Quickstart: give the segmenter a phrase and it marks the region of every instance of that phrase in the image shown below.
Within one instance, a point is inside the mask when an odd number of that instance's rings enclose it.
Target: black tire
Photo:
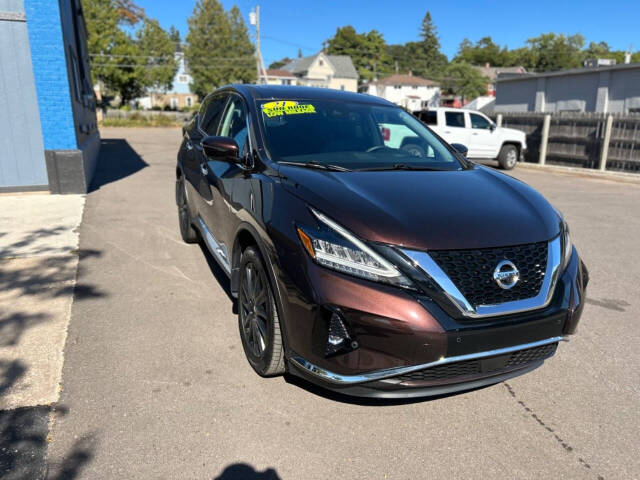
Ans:
[[[509,144],[507,145],[503,145],[501,149],[499,154],[498,159],[499,164],[502,169],[509,170],[513,169],[516,165],[518,160],[518,150],[516,146]]]
[[[256,247],[251,246],[246,248],[242,254],[240,265],[238,295],[238,324],[243,347],[247,359],[254,370],[263,377],[275,376],[285,373],[284,349],[281,334],[277,309],[271,287],[262,257]]]
[[[198,234],[193,225],[190,212],[186,190],[186,186],[184,176],[180,176],[176,183],[176,200],[178,207],[179,224],[181,236],[184,242],[189,243],[196,243],[198,240]]]

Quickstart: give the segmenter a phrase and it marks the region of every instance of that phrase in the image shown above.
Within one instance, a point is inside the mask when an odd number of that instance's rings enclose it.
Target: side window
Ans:
[[[435,111],[426,111],[428,112],[423,112],[420,117],[420,120],[424,122],[425,124],[430,125],[437,125],[437,112]]]
[[[234,139],[238,145],[240,154],[245,153],[245,148],[248,148],[247,135],[248,137],[247,120],[247,115],[244,103],[240,97],[233,94],[224,115],[220,129],[220,136],[230,137]]]
[[[486,118],[480,115],[471,113],[470,112],[471,126],[474,129],[490,129],[492,125]]]
[[[445,114],[445,121],[447,126],[464,128],[465,126],[464,116],[464,112],[447,111]]]
[[[218,126],[228,97],[225,95],[217,95],[206,99],[204,104],[202,106],[201,111],[200,128],[208,135],[216,135]]]

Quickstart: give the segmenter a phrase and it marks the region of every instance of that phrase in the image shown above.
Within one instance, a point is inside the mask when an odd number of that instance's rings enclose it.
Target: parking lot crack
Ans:
[[[512,386],[509,383],[505,382],[503,384],[511,396],[524,410],[532,419],[549,433],[568,454],[577,454],[573,446],[569,444],[569,442],[562,438],[559,433],[544,422],[541,417],[537,414],[522,400],[518,398]],[[582,457],[578,457],[577,460],[582,467],[593,472],[592,466],[586,461]],[[604,480],[603,475],[597,475],[598,480]]]

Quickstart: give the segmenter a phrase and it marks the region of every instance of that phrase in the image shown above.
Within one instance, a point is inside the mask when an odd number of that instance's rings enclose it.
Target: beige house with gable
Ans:
[[[287,72],[291,75],[296,78],[296,85],[308,86],[324,88],[329,88],[346,91],[357,92],[358,84],[358,74],[349,56],[337,55],[328,55],[323,52],[320,52],[315,55],[307,57],[303,57],[295,59],[281,68],[279,72]]]

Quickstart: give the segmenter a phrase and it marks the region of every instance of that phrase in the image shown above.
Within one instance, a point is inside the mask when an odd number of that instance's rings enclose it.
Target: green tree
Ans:
[[[255,49],[250,40],[248,30],[238,7],[234,5],[230,10],[227,15],[230,26],[231,39],[230,40],[230,56],[239,60],[231,63],[231,68],[226,83],[256,83],[255,53]]]
[[[88,44],[93,82],[102,81],[106,88],[119,95],[122,103],[126,103],[130,100],[142,94],[144,90],[144,83],[142,79],[144,75],[144,63],[140,57],[140,49],[134,40],[120,28],[122,23],[130,23],[134,20],[113,0],[83,0],[83,6],[88,36]],[[131,7],[132,3],[127,1],[126,5]]]
[[[279,69],[281,68],[292,61],[292,59],[288,57],[285,57],[281,59],[273,62],[267,67],[270,69]]]
[[[511,59],[507,48],[502,48],[494,42],[490,36],[480,38],[474,45],[469,39],[464,39],[461,43],[459,47],[458,53],[453,61],[465,62],[474,65],[483,65],[488,63],[492,66],[511,66]]]
[[[193,80],[192,89],[198,96],[202,97],[221,85],[236,81],[252,82],[256,80],[255,60],[253,56],[254,50],[250,42],[247,30],[237,8],[227,13],[217,0],[197,0],[192,15],[188,20],[189,31],[186,38],[186,44],[185,55],[189,63]]]
[[[524,66],[535,71],[543,72],[563,69],[574,68],[582,66],[583,57],[584,37],[579,34],[568,36],[562,34],[548,33],[527,40],[527,46],[531,53],[523,58]]]
[[[169,36],[171,40],[174,44],[176,49],[181,46],[181,35],[179,31],[172,25],[169,30]]]
[[[138,47],[141,55],[148,58],[143,59],[146,63],[140,81],[145,88],[150,88],[154,90],[164,91],[171,90],[173,79],[177,71],[178,66],[174,55],[177,47],[176,43],[172,40],[171,35],[161,28],[157,20],[145,19],[142,27],[138,30],[136,35]]]
[[[427,12],[421,23],[420,34],[420,41],[408,42],[403,45],[392,45],[388,47],[388,52],[391,58],[391,64],[394,65],[397,63],[399,72],[411,72],[415,75],[430,78],[441,78],[448,62],[447,58],[440,50],[440,44],[437,32],[437,28],[433,22],[430,12]]]
[[[328,46],[327,53],[331,55],[347,55],[351,58],[360,76],[360,81],[370,81],[377,75],[390,72],[392,63],[385,40],[381,33],[376,30],[372,30],[367,33],[357,33],[353,26],[338,27],[335,36],[328,40]]]
[[[487,94],[487,87],[488,79],[482,76],[480,72],[470,64],[463,62],[452,62],[445,68],[443,77],[441,83],[443,90],[451,94],[458,95],[466,99],[472,99]]]

